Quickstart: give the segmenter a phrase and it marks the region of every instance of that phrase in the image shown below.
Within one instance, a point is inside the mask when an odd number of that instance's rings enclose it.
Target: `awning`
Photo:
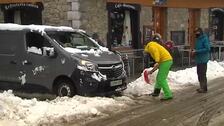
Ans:
[[[134,4],[138,4],[146,6],[152,6],[153,5],[153,1],[155,0],[107,0],[107,2],[118,3],[125,3]]]
[[[4,4],[15,3],[31,3],[42,2],[42,0],[0,0],[0,4]]]
[[[2,11],[14,10],[27,9],[34,9],[43,10],[44,8],[43,3],[39,1],[42,1],[40,0],[9,0],[12,2],[10,3],[2,3],[2,0],[1,1],[0,2],[0,7]],[[3,0],[3,1],[7,1],[5,0]],[[22,1],[24,2],[21,2]]]
[[[162,7],[177,8],[208,8],[215,7],[224,8],[224,0],[107,0],[107,2],[118,3],[122,3],[139,4],[145,6],[155,6],[156,1],[159,2],[161,1],[165,3],[163,4],[158,6]]]
[[[141,6],[139,4],[135,4],[123,3],[108,3],[107,6],[107,10],[111,10],[122,9],[134,10],[139,11],[141,10]]]

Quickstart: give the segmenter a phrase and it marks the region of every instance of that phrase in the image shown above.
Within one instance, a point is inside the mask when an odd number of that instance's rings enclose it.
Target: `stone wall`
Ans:
[[[42,16],[43,22],[43,24],[48,25],[57,25],[70,26],[72,25],[70,21],[68,19],[68,13],[71,9],[71,4],[65,0],[43,0],[44,5],[44,9],[42,13],[43,17]]]
[[[105,43],[107,39],[108,25],[108,13],[106,7],[106,0],[80,0],[80,5],[81,19],[81,24],[80,28],[85,30],[89,32],[91,34],[95,32],[99,34],[100,37]],[[146,7],[142,6],[142,7],[140,15],[140,27],[142,34],[143,32],[143,25],[150,25],[152,18],[151,20],[152,14],[151,7]]]
[[[151,22],[152,20],[152,8],[150,7],[146,7],[142,6],[140,16],[140,20],[141,28],[142,30],[142,26],[145,25],[149,25],[153,22]]]
[[[169,8],[168,11],[168,22],[167,27],[168,25],[167,35],[167,39],[171,39],[171,31],[178,31],[185,30],[185,44],[188,44],[187,40],[188,34],[188,22],[189,16],[188,9]],[[201,9],[200,28],[201,26],[203,29],[207,29],[209,24],[209,16],[208,9]]]
[[[146,7],[142,6],[140,16],[140,29],[142,34],[141,35],[142,38],[141,38],[143,42],[143,26],[153,26],[152,17],[152,8],[150,7]]]
[[[187,42],[187,38],[188,34],[187,35],[188,29],[188,17],[189,19],[188,9],[173,8],[169,8],[168,11],[168,16],[167,14],[168,18],[167,31],[167,40],[171,40],[171,31],[185,31],[185,44],[189,43]]]
[[[104,43],[106,45],[107,36],[108,28],[108,21],[106,5],[106,0],[80,0],[80,8],[81,16],[80,21],[81,19],[81,24],[80,28],[86,30],[91,35],[95,32],[99,34],[100,38]]]
[[[67,0],[67,1],[69,4],[71,8],[70,9],[67,13],[67,20],[72,24],[70,25],[74,28],[80,28],[81,23],[80,19],[81,15],[80,10],[80,5],[79,0]]]
[[[207,9],[201,9],[201,15],[200,22],[200,26],[204,31],[204,29],[208,29],[209,25],[209,10]]]

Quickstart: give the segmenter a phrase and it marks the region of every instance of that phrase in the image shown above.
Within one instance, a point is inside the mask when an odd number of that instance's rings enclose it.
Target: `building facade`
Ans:
[[[97,33],[106,46],[110,48],[119,50],[128,49],[141,49],[150,37],[152,31],[159,32],[165,40],[173,40],[176,45],[192,45],[193,37],[193,29],[195,26],[199,26],[210,31],[212,31],[211,38],[215,40],[223,40],[224,22],[223,16],[224,10],[220,7],[216,9],[208,7],[204,4],[196,6],[191,5],[188,0],[184,6],[177,0],[131,0],[58,0],[15,0],[11,1],[3,0],[0,4],[1,8],[0,15],[0,22],[3,23],[36,24],[57,25],[70,26],[74,28],[80,28],[86,30],[88,34],[92,35],[93,33]],[[219,0],[213,0],[213,3],[215,3]],[[208,5],[210,0],[205,0],[208,1]],[[172,3],[176,2],[176,4]],[[217,5],[210,5],[215,6]]]

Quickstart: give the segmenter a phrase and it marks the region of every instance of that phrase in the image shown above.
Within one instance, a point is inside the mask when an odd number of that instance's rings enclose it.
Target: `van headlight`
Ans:
[[[93,63],[85,60],[81,60],[80,63],[80,65],[85,69],[83,70],[92,71],[97,71],[97,66]]]

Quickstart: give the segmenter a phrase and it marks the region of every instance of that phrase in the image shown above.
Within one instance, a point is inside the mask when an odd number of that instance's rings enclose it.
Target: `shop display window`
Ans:
[[[131,24],[130,11],[126,10],[125,10],[122,10],[118,11],[114,11],[110,13],[111,22],[112,26],[111,28],[112,36],[112,45],[113,47],[126,46],[131,46],[132,42]]]

